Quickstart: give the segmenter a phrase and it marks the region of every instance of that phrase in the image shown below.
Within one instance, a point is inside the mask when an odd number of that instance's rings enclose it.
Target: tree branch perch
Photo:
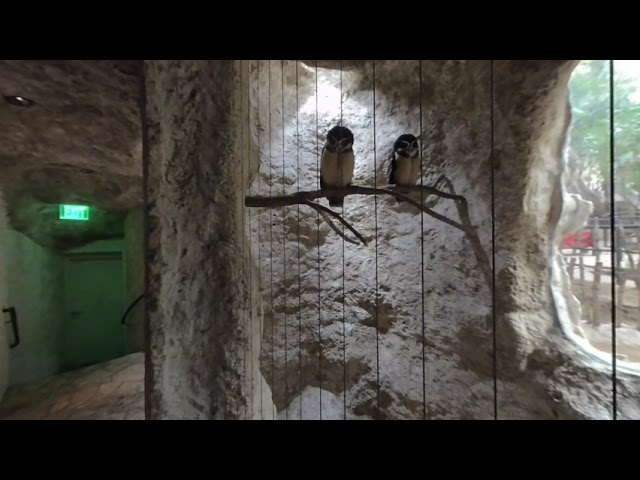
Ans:
[[[429,194],[435,195],[445,198],[457,200],[466,203],[466,199],[461,196],[440,191],[433,187],[427,186],[402,187],[388,186],[381,188],[354,186],[349,186],[342,189],[325,189],[314,191],[302,191],[290,195],[274,197],[267,197],[249,196],[245,198],[245,207],[275,208],[300,204],[310,205],[310,201],[337,194],[346,196],[353,195],[376,195],[380,194],[393,196],[406,202],[421,210],[427,214],[462,231],[466,231],[467,227],[444,216],[424,206],[407,196],[403,192],[422,190]],[[326,211],[349,227],[345,220],[334,212],[324,207]],[[350,228],[355,234],[355,229]]]
[[[313,201],[322,198],[338,194],[346,196],[355,195],[389,195],[401,200],[417,208],[428,215],[451,226],[464,232],[467,236],[471,244],[479,266],[482,271],[490,291],[492,290],[492,268],[488,257],[470,220],[468,202],[464,196],[456,194],[450,181],[442,175],[436,183],[444,182],[451,192],[445,192],[431,186],[418,186],[402,187],[390,185],[380,188],[357,186],[349,186],[342,189],[336,188],[330,188],[314,191],[303,191],[283,196],[274,197],[246,196],[245,201],[245,207],[276,208],[300,204],[307,205],[320,213],[334,231],[351,243],[357,243],[344,235],[329,220],[326,215],[329,215],[337,219],[355,235],[366,246],[367,240],[353,227],[336,212]],[[434,195],[446,199],[454,200],[461,223],[452,220],[443,215],[436,212],[406,195],[408,192],[421,191],[427,194],[422,200],[426,200],[427,196]]]

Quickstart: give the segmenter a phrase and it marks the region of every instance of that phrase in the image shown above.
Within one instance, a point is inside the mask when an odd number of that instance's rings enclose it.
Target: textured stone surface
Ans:
[[[13,106],[0,100],[0,185],[5,192],[11,224],[15,228],[45,246],[77,245],[101,238],[110,238],[122,233],[122,215],[128,210],[142,204],[141,134],[138,102],[140,94],[140,62],[107,60],[93,61],[51,60],[28,61],[0,60],[0,94],[5,95],[19,95],[33,100],[36,104],[27,108]],[[60,203],[82,203],[96,207],[94,222],[71,225],[56,221],[46,206]]]
[[[4,400],[0,405],[0,420],[47,420],[64,419],[87,420],[144,420],[144,395],[143,391],[144,357],[140,352],[105,363],[53,376],[41,382],[13,387],[8,391]]]
[[[292,399],[287,409],[279,412],[278,416],[278,420],[318,420],[321,418],[324,420],[343,420],[344,416],[343,399],[326,390],[322,391],[315,387],[307,387],[300,395]],[[322,401],[322,409],[319,404]]]
[[[576,61],[505,61],[496,63],[496,213],[497,311],[500,378],[514,381],[515,386],[503,388],[507,396],[518,389],[527,390],[527,406],[551,418],[609,418],[613,416],[611,370],[607,364],[587,355],[563,334],[556,313],[566,314],[568,310],[556,307],[562,295],[551,296],[551,279],[557,276],[556,246],[562,229],[568,227],[565,219],[557,232],[556,227],[563,214],[570,215],[579,205],[566,194],[562,180],[569,115],[567,83]],[[618,371],[618,418],[640,418],[639,398],[640,384],[638,375]]]
[[[251,304],[243,293],[250,284],[247,273],[248,250],[243,250],[243,159],[248,156],[247,132],[241,131],[242,106],[249,97],[240,93],[240,61],[150,61],[145,63],[147,136],[148,150],[145,154],[145,167],[148,174],[148,293],[147,304],[150,334],[150,375],[147,386],[148,418],[187,418],[191,419],[252,418],[252,407],[272,412],[269,388],[261,388],[250,405],[252,383],[263,383],[258,368],[258,347],[251,358],[242,346],[245,334],[250,331],[256,337],[251,343],[259,347],[258,296],[254,294]]]
[[[424,307],[422,301],[421,266],[421,215],[413,209],[381,196],[377,203],[378,241],[378,300],[376,317],[376,248],[374,240],[368,246],[344,245],[344,324],[343,319],[343,242],[322,220],[319,235],[319,261],[315,211],[300,207],[300,289],[298,285],[298,209],[251,210],[250,230],[254,260],[261,265],[266,327],[261,365],[279,412],[303,391],[303,402],[325,390],[338,398],[342,409],[346,392],[347,418],[423,418],[423,386],[428,418],[490,417],[492,412],[492,383],[461,366],[459,333],[468,324],[484,326],[491,311],[491,297],[469,244],[461,232],[430,217],[424,217]],[[490,151],[489,110],[490,89],[488,64],[480,62],[424,62],[423,67],[423,125],[425,145],[425,184],[433,183],[443,172],[452,182],[457,192],[470,198],[472,219],[486,250],[490,245],[490,203],[488,157]],[[252,84],[253,118],[260,118],[261,174],[252,184],[252,193],[265,195],[317,188],[317,143],[321,149],[325,132],[340,120],[340,71],[319,69],[317,112],[316,116],[315,70],[298,65],[298,98],[296,99],[296,63],[285,61],[285,155],[282,151],[282,86],[280,61],[253,64],[252,81],[260,77],[260,92]],[[419,63],[409,62],[376,62],[375,144],[373,136],[373,74],[371,61],[342,72],[342,122],[354,132],[356,161],[355,185],[385,185],[390,149],[399,134],[420,132],[420,104]],[[351,196],[345,200],[345,218],[366,237],[374,237],[375,198]],[[457,220],[454,204],[442,200],[433,208]],[[422,309],[424,313],[425,381],[423,385]],[[300,134],[298,176],[297,130]],[[473,352],[483,351],[483,345],[474,344]],[[300,106],[296,119],[296,100]]]
[[[492,295],[465,234],[428,216],[422,217],[411,208],[384,197],[377,200],[378,246],[373,240],[368,247],[345,244],[322,220],[318,233],[316,213],[304,206],[270,210],[250,209],[247,220],[247,236],[261,273],[260,282],[265,316],[261,368],[271,390],[280,417],[297,401],[315,399],[316,408],[301,406],[316,418],[321,390],[346,403],[347,418],[423,418],[423,408],[427,418],[492,418],[494,414],[494,368]],[[611,378],[606,366],[589,357],[564,335],[556,318],[550,283],[555,230],[562,208],[561,170],[568,118],[566,85],[575,61],[495,61],[495,148],[497,401],[499,418],[611,418]],[[420,90],[418,61],[376,62],[375,152],[371,61],[340,70],[319,68],[317,81],[320,97],[315,98],[315,69],[293,62],[279,61],[251,63],[251,125],[258,125],[255,141],[260,147],[260,175],[250,184],[253,195],[274,195],[317,188],[317,158],[327,130],[341,119],[354,132],[356,160],[355,185],[383,185],[390,148],[398,134],[420,132]],[[491,259],[491,62],[482,61],[426,61],[422,63],[422,115],[425,167],[424,184],[431,184],[443,173],[469,202],[471,218],[486,253]],[[344,217],[369,239],[375,236],[376,205],[373,198],[351,196],[346,199]],[[637,378],[621,373],[618,402],[620,418],[639,418]],[[453,203],[441,199],[433,209],[457,221]],[[421,227],[424,232],[425,290],[421,289]],[[378,300],[376,308],[376,262]]]
[[[575,61],[496,61],[493,73],[488,61],[424,61],[375,62],[375,111],[372,62],[352,62],[345,70],[308,68],[309,62],[147,62],[149,273],[148,309],[150,334],[149,418],[322,418],[326,418],[449,419],[493,418],[495,401],[498,418],[611,418],[611,371],[566,337],[557,318],[556,300],[551,293],[555,248],[563,208],[562,167],[568,121],[566,84]],[[307,206],[273,209],[241,209],[244,188],[254,195],[274,195],[317,188],[317,164],[324,133],[341,120],[355,133],[356,185],[384,185],[392,142],[401,134],[422,131],[425,185],[445,174],[455,191],[468,199],[473,224],[487,257],[496,256],[496,308],[478,256],[465,233],[387,198],[347,196],[344,217],[371,241],[367,247],[345,243]],[[640,418],[638,377],[619,371],[618,418]],[[433,210],[457,220],[457,212],[451,201],[428,199]],[[492,198],[495,202],[495,253],[492,249]],[[496,192],[492,197],[492,163]],[[492,94],[495,108],[492,132]]]
[[[12,220],[12,228],[26,235],[44,247],[61,250],[82,246],[97,240],[122,238],[124,233],[124,213],[110,211],[96,206],[92,200],[82,199],[65,201],[71,204],[90,205],[90,219],[86,222],[59,220],[59,206],[58,199],[62,197],[55,192],[40,190],[38,194],[22,191],[14,195],[9,210],[9,215]],[[53,174],[52,179],[60,178]],[[71,184],[67,188],[74,188]]]

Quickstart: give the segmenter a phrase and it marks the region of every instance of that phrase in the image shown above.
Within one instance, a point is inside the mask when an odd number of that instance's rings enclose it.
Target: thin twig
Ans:
[[[244,206],[251,207],[275,208],[298,204],[308,205],[319,213],[330,227],[334,231],[348,242],[354,244],[359,244],[359,242],[353,239],[348,237],[339,229],[335,225],[331,220],[329,216],[335,217],[357,236],[365,246],[368,242],[362,236],[337,213],[317,203],[312,202],[307,198],[321,198],[321,196],[317,197],[313,196],[319,192],[300,192],[292,195],[277,197],[246,197]]]
[[[429,193],[448,198],[466,201],[463,196],[453,195],[442,192],[432,187],[425,186],[405,187],[398,187],[392,186],[381,188],[351,186],[346,189],[348,193],[354,188],[353,192],[347,194],[356,194],[367,195],[386,194],[402,200],[414,206],[430,216],[465,232],[466,228],[461,224],[450,219],[440,214],[417,202],[401,192],[406,191],[424,190]]]
[[[468,204],[465,199],[464,201],[460,200],[455,201],[455,204],[462,223],[466,228],[468,238],[471,244],[479,266],[482,270],[487,284],[490,291],[493,289],[493,279],[491,263],[487,254],[484,249],[475,229],[472,227],[468,208]],[[454,188],[451,182],[448,178],[444,177],[442,179],[450,191],[455,194]]]
[[[337,227],[335,225],[331,220],[328,214],[321,210],[319,212],[320,214],[333,231],[343,238],[346,241],[350,243],[358,245],[360,242],[357,241],[351,238],[350,238],[346,235]]]
[[[367,245],[366,239],[358,232],[346,221],[337,213],[322,205],[310,201],[305,199],[300,199],[300,203],[307,205],[316,210],[322,214],[323,212],[332,216],[337,219],[353,233],[354,233],[359,240],[365,245]]]

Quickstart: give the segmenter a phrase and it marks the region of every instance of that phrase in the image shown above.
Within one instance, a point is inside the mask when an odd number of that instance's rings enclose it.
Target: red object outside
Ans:
[[[593,241],[591,233],[587,232],[584,232],[578,235],[574,234],[570,234],[565,237],[562,244],[563,248],[593,248]]]

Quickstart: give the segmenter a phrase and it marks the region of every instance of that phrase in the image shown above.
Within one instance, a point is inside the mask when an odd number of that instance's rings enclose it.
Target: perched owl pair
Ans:
[[[352,133],[347,127],[335,126],[328,132],[321,158],[320,184],[321,188],[343,188],[350,185],[352,180],[355,164],[353,149],[354,138]],[[389,183],[400,186],[408,186],[415,185],[420,176],[420,163],[418,141],[414,135],[404,134],[397,138],[394,144],[392,157],[388,173]],[[343,206],[344,199],[343,195],[328,197],[329,205],[333,207]]]

